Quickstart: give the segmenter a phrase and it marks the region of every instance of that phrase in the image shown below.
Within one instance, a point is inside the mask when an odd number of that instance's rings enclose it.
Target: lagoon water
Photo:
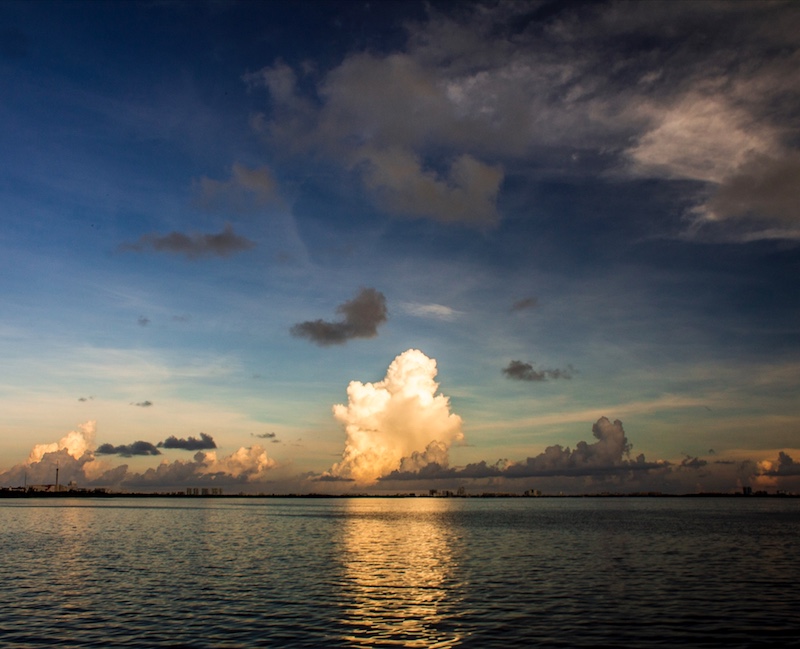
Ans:
[[[399,647],[717,647],[800,646],[800,499],[725,498],[439,499],[432,498],[274,499],[33,499],[0,501],[0,646],[7,647]]]

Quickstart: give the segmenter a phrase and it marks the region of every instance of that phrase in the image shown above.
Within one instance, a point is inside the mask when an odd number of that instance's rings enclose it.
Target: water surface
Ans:
[[[789,499],[728,498],[508,499],[100,499],[0,501],[0,595],[5,604],[0,617],[0,645],[11,647],[410,647],[711,647],[800,646],[800,501]]]

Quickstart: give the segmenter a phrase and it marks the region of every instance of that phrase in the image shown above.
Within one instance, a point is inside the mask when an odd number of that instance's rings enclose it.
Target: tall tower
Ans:
[[[57,460],[56,472],[55,491],[59,493],[59,463]]]

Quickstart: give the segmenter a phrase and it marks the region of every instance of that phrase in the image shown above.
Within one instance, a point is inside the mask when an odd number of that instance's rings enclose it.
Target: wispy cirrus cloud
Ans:
[[[202,177],[197,183],[198,189],[197,201],[203,207],[210,209],[233,210],[239,212],[248,212],[258,210],[278,200],[277,182],[271,170],[264,166],[251,168],[237,162],[232,168],[230,178],[226,180],[217,180],[206,177]]]
[[[404,302],[399,304],[400,309],[407,314],[418,317],[439,320],[450,321],[461,315],[461,312],[449,306],[433,303]]]

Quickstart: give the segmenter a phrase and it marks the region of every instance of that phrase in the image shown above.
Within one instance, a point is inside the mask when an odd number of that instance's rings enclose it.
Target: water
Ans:
[[[800,499],[414,499],[101,499],[0,501],[0,646],[7,647],[391,647],[711,647],[800,646]]]

